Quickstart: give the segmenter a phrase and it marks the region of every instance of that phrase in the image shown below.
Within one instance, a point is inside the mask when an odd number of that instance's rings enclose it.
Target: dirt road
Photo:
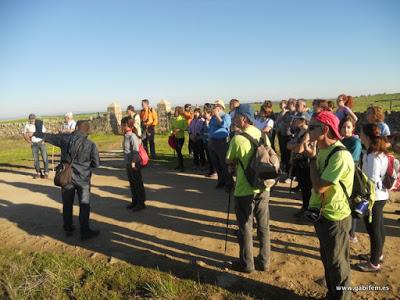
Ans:
[[[92,227],[102,230],[99,238],[80,243],[78,233],[67,239],[61,230],[62,222],[60,192],[50,179],[32,180],[33,169],[18,167],[0,169],[0,240],[3,246],[19,249],[79,253],[90,256],[105,256],[146,267],[156,267],[182,278],[191,278],[213,283],[233,291],[241,290],[245,293],[251,292],[258,297],[274,295],[292,299],[307,297],[320,299],[325,293],[322,265],[319,254],[319,245],[312,226],[297,223],[293,215],[300,208],[300,195],[289,194],[288,185],[278,184],[270,199],[271,221],[271,239],[272,251],[270,271],[246,275],[225,269],[227,261],[236,259],[238,252],[234,223],[233,204],[227,256],[224,249],[227,195],[224,191],[215,189],[215,180],[187,173],[176,173],[161,165],[152,165],[143,171],[147,197],[147,209],[135,214],[125,208],[130,200],[124,169],[119,158],[108,155],[102,159],[104,165],[94,173],[92,184],[91,212]],[[387,239],[384,250],[385,259],[382,272],[375,274],[352,271],[352,286],[364,285],[389,286],[390,292],[359,292],[352,294],[355,299],[383,299],[394,298],[400,293],[398,281],[400,277],[400,224],[393,210],[400,209],[399,204],[391,203],[384,208]],[[356,254],[369,252],[369,240],[364,230],[364,224],[359,224],[359,242],[352,245],[352,264],[357,263]],[[78,224],[76,205],[74,223]],[[255,237],[255,255],[257,255],[257,242]]]

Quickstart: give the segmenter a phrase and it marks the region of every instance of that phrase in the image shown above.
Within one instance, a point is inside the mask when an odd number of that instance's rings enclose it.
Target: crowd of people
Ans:
[[[354,98],[343,94],[338,96],[336,103],[322,99],[315,99],[309,108],[305,99],[294,99],[282,100],[279,105],[280,111],[274,113],[271,100],[264,101],[257,113],[253,113],[252,107],[248,104],[242,104],[236,98],[230,101],[228,109],[221,100],[192,108],[190,104],[175,107],[171,127],[171,137],[177,156],[176,171],[185,172],[183,151],[187,135],[188,151],[193,160],[193,171],[202,172],[208,177],[216,177],[216,189],[224,189],[234,196],[236,218],[238,227],[239,259],[233,266],[243,272],[250,273],[257,269],[268,271],[270,258],[269,211],[270,184],[257,188],[250,183],[246,170],[259,144],[280,154],[281,175],[278,180],[292,184],[294,179],[299,183],[293,190],[301,191],[302,208],[294,214],[299,222],[312,222],[319,240],[321,257],[324,267],[329,299],[348,299],[352,293],[336,286],[351,286],[349,242],[357,243],[358,219],[352,216],[352,208],[348,198],[353,188],[355,168],[360,168],[374,184],[375,204],[363,218],[370,240],[369,254],[359,254],[360,262],[357,266],[358,270],[368,272],[378,272],[382,268],[385,237],[383,209],[389,198],[388,188],[383,185],[383,178],[388,169],[388,152],[390,146],[395,151],[399,151],[398,134],[391,135],[389,127],[385,122],[385,114],[380,106],[372,106],[367,109],[366,120],[359,120],[353,110]],[[61,148],[61,160],[71,161],[73,170],[73,185],[62,189],[64,229],[68,236],[73,232],[72,217],[72,203],[76,192],[80,205],[80,223],[82,240],[96,236],[99,232],[89,228],[89,189],[92,169],[100,165],[96,145],[87,139],[89,122],[84,121],[74,122],[70,112],[65,117],[65,124],[58,134],[48,134],[42,122],[37,122],[35,115],[29,115],[29,121],[24,130],[25,139],[31,144],[36,170],[35,178],[48,176],[48,162],[44,143],[48,142]],[[140,146],[144,148],[151,158],[156,158],[155,127],[158,123],[157,112],[150,107],[148,99],[143,99],[141,112],[137,113],[131,104],[127,109],[127,116],[121,121],[121,129],[124,136],[122,146],[132,199],[129,209],[139,211],[145,208],[146,195],[141,170]],[[253,255],[253,224],[255,218],[261,252],[254,261]],[[44,162],[44,172],[39,168],[39,151]]]

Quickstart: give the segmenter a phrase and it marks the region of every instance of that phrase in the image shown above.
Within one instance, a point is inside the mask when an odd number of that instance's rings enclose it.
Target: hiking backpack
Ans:
[[[339,182],[349,203],[350,208],[353,216],[359,219],[362,215],[357,209],[358,205],[364,201],[368,201],[368,207],[370,222],[372,221],[372,208],[374,204],[375,200],[375,185],[362,170],[358,165],[355,165],[355,169],[353,183],[353,189],[350,195],[344,185],[342,181]],[[348,151],[346,147],[340,146],[336,146],[328,155],[325,161],[324,169],[328,166],[330,158],[338,151]]]
[[[239,158],[239,163],[244,172],[246,178],[248,182],[253,188],[260,189],[265,189],[268,184],[266,181],[271,179],[275,179],[279,176],[280,164],[278,156],[275,152],[270,146],[266,146],[262,138],[258,141],[251,136],[245,132],[239,133],[250,141],[251,145],[254,150],[248,164],[245,169],[243,162]]]
[[[398,159],[397,159],[392,155],[387,155],[388,161],[388,167],[386,172],[383,178],[382,179],[382,184],[385,189],[398,191],[400,187],[400,163]]]

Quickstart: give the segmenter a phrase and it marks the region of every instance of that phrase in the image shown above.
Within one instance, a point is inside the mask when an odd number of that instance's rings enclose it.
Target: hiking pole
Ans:
[[[55,148],[53,144],[52,149],[52,170],[54,173],[54,154]]]
[[[226,254],[227,249],[228,233],[229,222],[230,210],[231,194],[231,190],[229,190],[228,195],[228,205],[227,214],[226,229],[225,246],[225,256]]]

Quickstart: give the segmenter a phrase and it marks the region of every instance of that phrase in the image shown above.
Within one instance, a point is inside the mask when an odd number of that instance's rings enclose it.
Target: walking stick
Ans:
[[[55,148],[53,144],[52,149],[52,170],[54,173],[55,168],[54,170],[54,154]]]
[[[228,233],[229,222],[230,210],[231,194],[231,190],[229,190],[228,195],[228,207],[227,214],[226,229],[225,246],[225,256],[226,254],[227,249]]]

